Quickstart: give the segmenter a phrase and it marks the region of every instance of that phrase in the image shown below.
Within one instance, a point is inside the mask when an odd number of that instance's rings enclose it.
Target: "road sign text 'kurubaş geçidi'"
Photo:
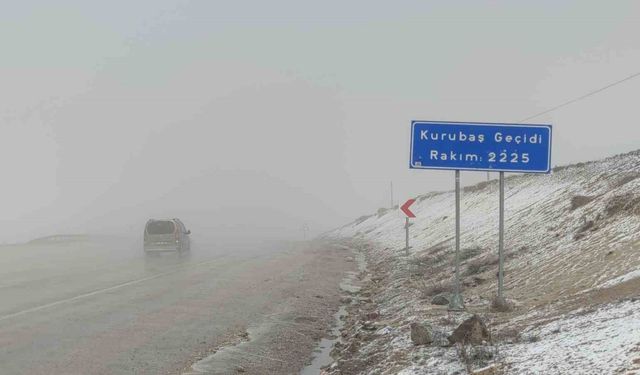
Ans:
[[[551,169],[551,147],[552,129],[551,125],[526,124],[509,124],[461,122],[423,121],[411,121],[410,168],[417,169],[432,169],[455,170],[455,288],[449,303],[449,310],[457,311],[464,310],[464,301],[460,292],[460,170],[485,171],[499,171],[499,239],[498,249],[499,259],[497,300],[506,303],[503,294],[504,264],[504,172],[539,173],[549,173]],[[406,247],[408,248],[409,234],[407,228],[406,235]],[[408,217],[405,226],[408,228]]]
[[[550,125],[476,123],[421,121],[413,121],[411,129],[411,143],[410,168],[421,169],[478,170],[535,173],[550,173],[551,145],[552,129]]]

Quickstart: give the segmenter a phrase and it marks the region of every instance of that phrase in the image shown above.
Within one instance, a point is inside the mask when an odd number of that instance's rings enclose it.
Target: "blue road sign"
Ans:
[[[424,121],[413,121],[411,125],[411,141],[410,168],[421,169],[472,170],[536,173],[549,173],[551,168],[551,147],[552,125],[479,123]]]

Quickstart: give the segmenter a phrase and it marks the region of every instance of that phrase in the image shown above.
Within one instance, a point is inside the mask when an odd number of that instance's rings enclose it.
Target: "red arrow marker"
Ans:
[[[400,208],[405,215],[410,218],[414,218],[416,217],[415,215],[409,208],[415,201],[415,199],[410,199],[406,201]]]

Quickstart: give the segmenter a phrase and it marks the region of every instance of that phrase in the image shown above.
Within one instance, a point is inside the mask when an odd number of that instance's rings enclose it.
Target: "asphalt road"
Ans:
[[[124,239],[93,238],[88,239],[0,247],[0,374],[7,374],[250,374],[296,374],[310,361],[313,349],[333,323],[332,315],[338,308],[340,297],[339,284],[346,272],[354,269],[353,254],[342,247],[324,243],[299,243],[246,245],[202,243],[196,240],[190,256],[181,257],[171,254],[155,257],[145,257],[135,242]]]

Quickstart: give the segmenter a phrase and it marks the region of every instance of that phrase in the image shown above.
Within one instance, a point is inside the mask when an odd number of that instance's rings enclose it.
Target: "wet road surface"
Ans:
[[[340,297],[339,284],[345,273],[354,269],[353,254],[343,247],[324,243],[293,243],[246,245],[195,243],[190,255],[144,256],[135,241],[103,237],[56,243],[38,243],[0,247],[0,374],[7,374],[296,374],[311,358],[312,350],[334,322],[331,317],[338,310]]]

